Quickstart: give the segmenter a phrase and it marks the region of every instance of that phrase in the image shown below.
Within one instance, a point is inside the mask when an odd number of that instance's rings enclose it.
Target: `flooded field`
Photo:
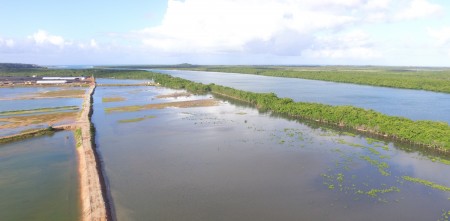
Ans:
[[[26,140],[13,143],[0,145],[0,200],[0,220],[4,221],[25,220],[78,220],[79,214],[78,181],[76,154],[75,155],[73,132],[59,132],[51,136],[45,136]]]
[[[118,220],[342,220],[448,220],[450,200],[450,159],[419,150],[412,146],[396,144],[376,137],[367,137],[320,126],[310,122],[303,122],[259,112],[252,107],[216,97],[218,103],[210,106],[194,107],[173,107],[165,104],[159,109],[142,109],[131,111],[109,112],[108,108],[119,108],[173,102],[212,99],[211,95],[198,96],[194,95],[169,96],[182,91],[153,87],[98,87],[94,96],[94,109],[93,122],[96,128],[96,142],[103,160]],[[123,97],[115,102],[101,102],[104,97]]]

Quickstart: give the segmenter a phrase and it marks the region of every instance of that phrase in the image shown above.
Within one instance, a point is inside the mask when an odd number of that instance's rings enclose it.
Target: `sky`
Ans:
[[[193,64],[256,65],[377,65],[400,66],[450,66],[450,1],[446,0],[127,0],[108,1],[104,0],[89,1],[85,0],[71,1],[49,0],[32,1],[18,0],[0,0],[0,62],[25,63],[44,65],[110,65],[133,64],[170,64],[189,63]]]

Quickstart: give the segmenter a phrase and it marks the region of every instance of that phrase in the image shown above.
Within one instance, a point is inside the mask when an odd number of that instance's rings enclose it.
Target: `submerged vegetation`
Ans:
[[[403,176],[402,179],[403,179],[410,182],[417,183],[430,187],[434,189],[440,190],[443,191],[450,192],[450,187],[445,186],[437,184],[427,180],[419,179],[421,178],[416,178],[408,176]]]

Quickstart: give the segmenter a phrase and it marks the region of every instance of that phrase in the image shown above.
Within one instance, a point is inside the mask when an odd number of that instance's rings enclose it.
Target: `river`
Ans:
[[[378,111],[388,115],[397,116],[401,116],[415,120],[426,120],[441,121],[450,123],[450,94],[431,92],[427,91],[391,88],[370,86],[351,84],[292,78],[287,78],[231,73],[196,71],[166,70],[149,70],[156,72],[163,73],[197,82],[208,84],[213,83],[238,89],[255,92],[274,92],[280,97],[289,97],[296,101],[321,103],[333,105],[350,105]]]

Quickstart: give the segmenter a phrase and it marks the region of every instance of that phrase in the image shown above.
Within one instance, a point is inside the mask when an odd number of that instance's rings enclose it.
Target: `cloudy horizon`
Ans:
[[[135,64],[176,64],[181,63],[239,65],[251,64],[258,65],[370,65],[397,66],[449,66],[450,54],[450,3],[443,0],[379,0],[375,1],[361,0],[253,0],[246,1],[228,0],[184,0],[152,1],[138,0],[110,5],[104,0],[93,3],[85,0],[69,5],[53,0],[45,0],[38,3],[32,2],[24,9],[19,3],[7,2],[0,7],[0,62],[29,63],[44,65],[73,65],[77,64],[96,65]]]

